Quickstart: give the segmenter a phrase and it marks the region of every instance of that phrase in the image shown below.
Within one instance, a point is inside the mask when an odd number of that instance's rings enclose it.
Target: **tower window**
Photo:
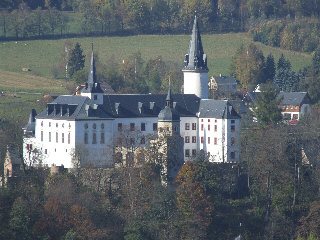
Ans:
[[[41,131],[41,141],[43,141],[43,131]]]
[[[190,157],[190,150],[189,149],[185,149],[185,157]]]
[[[87,144],[88,144],[88,133],[85,133],[84,136],[84,143]]]
[[[235,143],[235,138],[233,137],[231,137],[231,145],[232,147]]]
[[[231,125],[231,132],[235,132],[235,125]]]
[[[97,144],[97,142],[96,133],[93,133],[92,138],[92,144]]]
[[[208,137],[208,144],[210,144],[210,137]]]
[[[49,132],[49,142],[51,142],[51,132]]]
[[[196,123],[192,123],[192,130],[196,130],[196,126],[197,124]]]
[[[62,133],[62,140],[61,138],[63,144],[64,142],[64,133]]]
[[[68,134],[68,143],[69,145],[71,140],[70,133],[68,133]]]
[[[58,132],[56,132],[56,143],[58,143]]]
[[[153,123],[153,131],[157,131],[157,123]]]
[[[185,123],[185,130],[190,130],[190,123]]]
[[[51,127],[51,122],[49,122],[49,127]]]
[[[46,148],[44,152],[45,152],[46,155],[47,153],[47,149]]]
[[[231,152],[230,155],[231,159],[235,159],[235,152]]]
[[[189,136],[185,136],[185,143],[190,143],[190,137]]]
[[[210,131],[210,124],[208,124],[208,131]]]
[[[43,127],[43,121],[41,121],[41,127]]]
[[[235,120],[231,120],[231,124],[235,124]]]
[[[145,123],[141,123],[141,131],[145,131],[146,127],[145,129]]]
[[[105,143],[105,139],[104,132],[101,132],[100,143],[100,144],[104,144]]]

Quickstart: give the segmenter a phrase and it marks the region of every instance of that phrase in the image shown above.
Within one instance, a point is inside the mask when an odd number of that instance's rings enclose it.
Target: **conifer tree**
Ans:
[[[73,50],[72,50],[70,58],[68,63],[69,69],[69,74],[71,78],[75,72],[80,70],[84,68],[85,59],[85,55],[83,53],[83,49],[82,51],[81,47],[79,43],[76,43],[76,44]]]
[[[265,66],[265,74],[266,80],[273,80],[273,77],[274,79],[276,69],[275,68],[275,64],[273,55],[270,53],[267,57],[266,63]]]

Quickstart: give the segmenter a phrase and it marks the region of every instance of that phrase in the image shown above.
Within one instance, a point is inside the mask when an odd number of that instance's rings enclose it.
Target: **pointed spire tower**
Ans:
[[[96,104],[102,104],[103,100],[103,91],[101,88],[100,84],[97,80],[96,73],[96,69],[95,64],[93,46],[93,42],[92,45],[92,50],[90,64],[89,70],[88,79],[84,88],[82,89],[81,94],[82,96],[86,96],[93,100]]]
[[[203,99],[208,99],[208,76],[207,57],[204,53],[198,23],[197,16],[195,16],[191,38],[189,48],[188,54],[186,54],[184,62],[184,67],[182,70],[184,74],[184,94],[194,94]]]

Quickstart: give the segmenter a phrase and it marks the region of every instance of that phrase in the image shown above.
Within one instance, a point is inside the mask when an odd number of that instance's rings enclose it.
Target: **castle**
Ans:
[[[220,163],[239,162],[240,118],[231,104],[226,100],[218,100],[208,99],[208,76],[207,57],[204,53],[197,20],[195,16],[188,53],[185,57],[182,71],[184,75],[184,94],[172,94],[169,86],[168,94],[104,94],[96,77],[95,62],[92,50],[88,79],[85,87],[81,89],[79,95],[65,95],[59,96],[52,102],[47,104],[46,109],[37,114],[32,110],[28,123],[24,129],[23,150],[24,161],[27,166],[48,165],[63,166],[67,168],[72,168],[78,166],[113,167],[116,159],[124,162],[137,161],[135,151],[128,151],[142,147],[148,147],[155,137],[160,137],[162,132],[166,132],[166,136],[177,136],[181,146],[181,154],[182,161],[191,160],[202,150],[206,153],[210,161]],[[170,143],[165,150],[169,153],[170,146],[180,144]],[[120,152],[125,148],[126,152]]]

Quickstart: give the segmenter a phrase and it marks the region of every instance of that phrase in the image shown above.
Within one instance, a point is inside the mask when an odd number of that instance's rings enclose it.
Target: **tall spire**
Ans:
[[[82,92],[87,93],[103,93],[103,91],[100,86],[100,85],[97,81],[96,75],[96,71],[94,58],[93,43],[92,44],[92,50],[90,64],[88,78],[88,82],[87,80],[86,86],[83,90]]]
[[[208,71],[206,54],[204,54],[199,28],[197,18],[197,16],[195,16],[192,33],[189,47],[189,51],[187,55],[186,53],[184,64],[185,63],[184,69],[182,70],[197,70]]]

